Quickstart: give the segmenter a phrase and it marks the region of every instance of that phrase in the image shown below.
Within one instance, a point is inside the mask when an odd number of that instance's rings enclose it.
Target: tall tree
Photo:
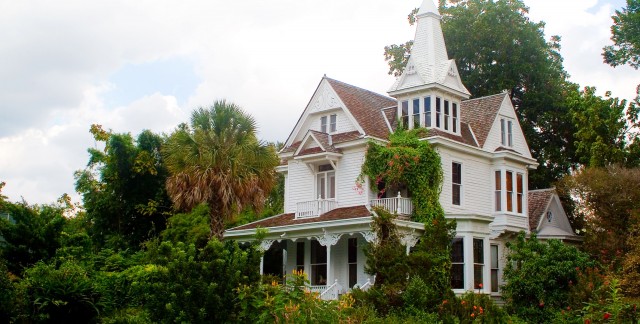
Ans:
[[[164,229],[167,215],[171,210],[171,204],[164,187],[167,175],[160,153],[164,138],[145,129],[135,141],[130,134],[117,134],[103,130],[100,125],[92,125],[91,130],[96,142],[104,143],[104,149],[100,150],[93,148],[89,148],[90,158],[87,169],[76,172],[76,190],[83,195],[83,200],[87,213],[87,218],[92,222],[91,235],[97,243],[104,244],[110,237],[117,240],[121,238],[134,246],[157,234]]]
[[[471,0],[451,1],[450,5],[440,0],[440,12],[443,16],[442,27],[447,46],[449,57],[455,59],[462,79],[474,98],[507,90],[515,106],[522,126],[534,155],[541,166],[529,176],[531,189],[546,187],[569,171],[577,163],[573,158],[573,136],[575,132],[564,97],[567,92],[578,92],[578,86],[568,82],[559,52],[561,39],[555,35],[548,43],[544,38],[544,22],[532,22],[528,17],[528,9],[521,0]],[[400,74],[410,53],[411,42],[400,45],[390,45],[385,48],[385,58],[390,62],[390,74]],[[408,17],[411,24],[414,20],[415,9]]]
[[[613,66],[628,64],[637,70],[640,66],[640,0],[626,0],[627,6],[620,11],[616,9],[616,14],[612,16],[613,22],[611,29],[612,34],[611,39],[615,44],[603,47],[604,62]]]
[[[640,162],[640,134],[638,130],[640,123],[640,109],[634,101],[627,105],[627,101],[611,97],[610,91],[606,93],[604,98],[596,95],[594,87],[585,87],[583,91],[570,94],[567,99],[573,122],[577,130],[575,134],[576,157],[582,165],[593,167],[602,167],[612,164],[619,164],[627,166],[637,166]]]
[[[170,175],[166,183],[167,190],[176,207],[180,209],[190,209],[202,203],[208,203],[210,210],[210,238],[215,237],[221,240],[224,230],[224,222],[229,220],[247,205],[251,205],[257,208],[262,207],[265,199],[275,182],[275,168],[279,162],[273,147],[259,141],[256,136],[256,125],[253,118],[236,105],[225,101],[216,101],[210,108],[198,108],[192,113],[190,125],[182,124],[172,133],[163,152]]]

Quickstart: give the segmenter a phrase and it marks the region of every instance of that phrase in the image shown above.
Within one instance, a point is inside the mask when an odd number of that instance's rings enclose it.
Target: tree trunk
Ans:
[[[214,237],[220,241],[222,241],[224,230],[224,223],[222,215],[220,215],[220,211],[215,208],[210,207],[210,228],[209,241]]]

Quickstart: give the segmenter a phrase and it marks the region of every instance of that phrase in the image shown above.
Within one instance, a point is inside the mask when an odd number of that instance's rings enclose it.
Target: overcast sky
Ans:
[[[85,167],[88,160],[87,148],[95,145],[89,131],[90,125],[96,123],[116,132],[131,132],[134,136],[144,129],[168,133],[182,122],[186,122],[192,109],[210,104],[217,99],[226,99],[240,105],[257,119],[260,138],[271,141],[285,140],[323,75],[384,94],[394,81],[383,58],[383,46],[412,39],[414,31],[407,23],[406,16],[422,0],[352,0],[194,1],[120,0],[88,1],[84,0],[30,1],[0,0],[0,181],[8,182],[3,192],[14,202],[24,197],[29,203],[51,203],[64,193],[70,193],[78,201],[74,188],[73,172]],[[640,81],[640,73],[628,67],[612,68],[602,63],[601,48],[609,43],[611,15],[626,4],[624,0],[526,0],[533,21],[546,21],[545,36],[560,35],[565,67],[574,83],[597,86],[599,94],[610,89],[615,96],[631,100]]]

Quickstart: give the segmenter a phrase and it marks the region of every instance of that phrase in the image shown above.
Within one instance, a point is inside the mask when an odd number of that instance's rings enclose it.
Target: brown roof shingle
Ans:
[[[396,105],[396,100],[392,98],[339,81],[325,77],[350,112],[365,132],[368,135],[384,139],[388,137],[389,131],[387,126],[380,113],[381,109]]]
[[[461,122],[468,123],[476,137],[479,146],[483,147],[489,133],[503,101],[508,94],[506,92],[494,95],[467,100],[461,103]]]
[[[268,218],[252,223],[229,229],[228,231],[252,229],[259,227],[265,228],[309,223],[348,219],[371,216],[371,212],[363,205],[361,206],[338,208],[316,217],[299,219],[295,219],[295,214],[291,213],[283,214]]]
[[[537,190],[532,190],[528,192],[528,200],[529,222],[529,227],[531,231],[537,230],[537,228],[543,213],[548,205],[550,200],[555,193],[555,189],[541,189]]]

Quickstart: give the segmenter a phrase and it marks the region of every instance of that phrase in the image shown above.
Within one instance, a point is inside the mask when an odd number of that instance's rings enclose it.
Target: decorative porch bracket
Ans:
[[[331,246],[335,245],[343,234],[329,233],[323,228],[324,235],[315,237],[317,238],[319,244],[326,247],[327,255],[327,283],[334,282],[335,279],[335,285],[338,285],[337,281],[335,278],[333,269],[331,263]],[[335,286],[331,289],[336,289]]]
[[[268,250],[271,246],[273,244],[274,240],[263,240],[257,248],[261,253],[263,253]],[[264,266],[264,255],[261,256],[260,265],[260,272],[261,276],[263,274]]]
[[[416,235],[412,233],[407,233],[400,238],[401,243],[406,247],[406,252],[408,256],[409,253],[411,248],[415,246],[419,240],[419,236]]]
[[[377,243],[377,236],[375,232],[371,231],[363,231],[365,232],[360,232],[360,233],[367,242],[368,243],[373,243],[373,244]]]

